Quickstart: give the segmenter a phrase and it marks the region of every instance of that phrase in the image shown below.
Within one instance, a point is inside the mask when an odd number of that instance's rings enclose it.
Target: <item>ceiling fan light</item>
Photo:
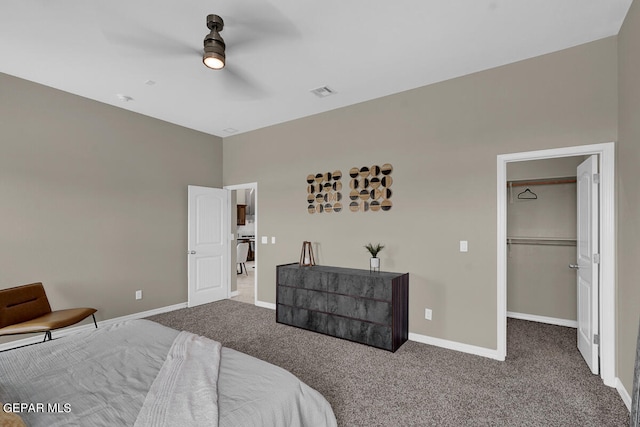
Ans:
[[[224,55],[220,55],[216,52],[205,52],[203,56],[203,62],[207,67],[212,69],[217,70],[224,68],[225,64],[225,59]]]

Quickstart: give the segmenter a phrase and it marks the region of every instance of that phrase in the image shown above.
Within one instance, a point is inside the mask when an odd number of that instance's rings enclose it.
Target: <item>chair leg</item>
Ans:
[[[244,268],[245,273],[248,277],[248,273],[245,263],[242,263],[242,265]]]
[[[96,314],[92,314],[93,319],[95,326],[96,330],[98,327],[96,320],[95,315]]]
[[[46,342],[48,340],[52,340],[52,338],[51,331],[46,331],[45,334],[43,342]]]

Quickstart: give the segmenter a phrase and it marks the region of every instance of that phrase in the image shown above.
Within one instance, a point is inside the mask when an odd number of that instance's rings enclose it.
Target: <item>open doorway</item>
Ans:
[[[577,305],[576,270],[568,267],[576,263],[577,185],[577,166],[584,161],[584,156],[512,162],[507,164],[507,280],[507,317],[574,328],[578,326]]]
[[[497,201],[497,251],[497,307],[498,343],[497,354],[499,358],[504,360],[506,354],[507,282],[507,258],[508,254],[507,215],[507,165],[513,162],[580,156],[597,156],[600,181],[600,196],[597,208],[600,214],[598,237],[600,241],[600,255],[599,274],[600,292],[599,311],[600,315],[599,324],[600,375],[606,385],[615,387],[615,237],[614,194],[614,143],[605,143],[582,146],[501,155],[497,156]]]
[[[231,257],[232,261],[231,272],[230,299],[255,305],[257,292],[257,267],[258,247],[256,243],[258,211],[257,204],[257,183],[238,184],[224,187],[232,192],[231,214],[232,222],[231,227],[235,240],[231,246]]]

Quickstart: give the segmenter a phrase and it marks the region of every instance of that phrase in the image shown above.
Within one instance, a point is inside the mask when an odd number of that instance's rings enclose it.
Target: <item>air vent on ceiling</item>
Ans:
[[[124,94],[116,94],[116,96],[120,101],[125,102],[129,102],[134,100],[132,97]]]
[[[317,97],[322,98],[332,95],[336,94],[336,91],[327,86],[323,86],[312,90],[310,92],[317,96]]]

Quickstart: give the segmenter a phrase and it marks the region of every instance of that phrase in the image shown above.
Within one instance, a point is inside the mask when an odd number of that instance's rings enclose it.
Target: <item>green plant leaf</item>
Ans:
[[[385,246],[379,243],[375,244],[369,243],[368,244],[364,246],[371,255],[373,257],[377,257],[377,255]]]

